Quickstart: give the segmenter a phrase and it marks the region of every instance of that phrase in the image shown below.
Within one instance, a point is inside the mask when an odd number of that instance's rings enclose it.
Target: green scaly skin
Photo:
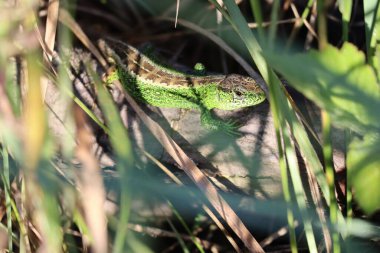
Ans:
[[[225,110],[230,110],[257,105],[265,100],[265,94],[254,79],[247,77],[233,74],[229,75],[198,75],[188,74],[164,67],[156,63],[141,53],[136,49],[122,42],[114,40],[105,42],[103,40],[98,43],[101,49],[116,66],[116,70],[108,77],[107,82],[111,83],[115,80],[120,80],[123,84],[126,90],[137,100],[154,106],[166,108],[174,108],[197,109],[201,111],[201,121],[204,126],[210,129],[227,131],[229,133],[236,133],[236,125],[231,122],[225,122],[213,117],[210,110],[215,108]]]

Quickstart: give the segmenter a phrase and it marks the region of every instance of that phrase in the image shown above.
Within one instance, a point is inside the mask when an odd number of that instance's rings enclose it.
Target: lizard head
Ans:
[[[226,110],[231,110],[246,107],[252,106],[260,103],[265,100],[265,94],[258,84],[253,78],[239,75],[235,74],[231,74],[226,76],[224,80],[220,82],[219,89],[219,102],[216,108]]]

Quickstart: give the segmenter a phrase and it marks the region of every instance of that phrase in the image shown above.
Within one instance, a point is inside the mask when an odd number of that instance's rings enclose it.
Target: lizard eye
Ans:
[[[241,91],[237,90],[238,91],[234,91],[233,95],[234,97],[234,101],[235,99],[239,101],[243,99],[243,93]]]

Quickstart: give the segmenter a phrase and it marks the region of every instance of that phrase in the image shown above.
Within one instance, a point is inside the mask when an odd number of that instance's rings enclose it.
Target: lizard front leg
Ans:
[[[215,117],[209,109],[205,108],[201,108],[201,117],[200,115],[202,127],[203,126],[208,129],[217,131],[221,131],[225,132],[230,135],[238,135],[240,134],[238,130],[239,126],[237,123],[231,120],[227,121],[222,121],[224,120]]]

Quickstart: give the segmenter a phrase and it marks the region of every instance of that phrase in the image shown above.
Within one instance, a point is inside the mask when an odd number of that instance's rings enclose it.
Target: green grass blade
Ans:
[[[271,20],[269,30],[268,38],[269,48],[271,49],[273,48],[276,37],[277,27],[277,23],[279,18],[280,2],[279,0],[274,0],[273,3],[271,11]]]
[[[367,52],[369,56],[373,56],[375,52],[377,43],[376,41],[378,38],[378,30],[379,28],[376,21],[378,18],[380,1],[378,0],[365,0],[367,1],[363,1],[364,16],[365,26],[366,46]],[[374,64],[373,60],[375,60],[371,57],[368,62],[372,65]]]
[[[170,227],[174,232],[176,236],[178,242],[182,248],[182,251],[185,253],[190,253],[190,251],[183,239],[182,239],[180,234],[174,225],[170,220],[167,220]]]
[[[4,146],[2,150],[1,156],[3,161],[2,172],[2,177],[3,181],[5,198],[6,210],[7,223],[8,237],[8,248],[9,252],[13,252],[12,233],[13,235],[12,226],[12,209],[11,202],[10,181],[10,171],[9,156],[8,152]]]
[[[348,41],[348,37],[349,27],[352,10],[353,4],[353,0],[340,0],[339,2],[338,0],[339,8],[339,9],[342,14],[342,21],[343,19],[342,27],[343,39],[344,41]]]
[[[257,26],[259,41],[262,43],[264,43],[265,39],[264,34],[263,23],[263,19],[261,5],[259,0],[250,0],[251,9],[255,19],[256,24],[257,22]]]
[[[100,104],[109,126],[109,132],[112,148],[113,146],[116,158],[116,167],[120,175],[121,196],[120,197],[120,212],[119,221],[114,242],[113,253],[121,253],[125,251],[125,241],[127,233],[127,227],[130,213],[131,199],[128,182],[130,172],[133,168],[133,158],[131,146],[126,130],[122,122],[119,114],[109,93],[102,84],[98,76],[87,66],[87,71],[91,74],[95,81],[98,92]]]
[[[329,187],[330,201],[330,222],[332,227],[336,227],[338,210],[337,201],[335,197],[335,172],[333,166],[332,148],[331,137],[331,130],[332,126],[330,116],[326,111],[322,111],[322,123],[323,145],[323,154],[325,166],[326,181],[327,181]],[[340,252],[340,246],[339,240],[340,240],[338,232],[335,230],[332,231],[333,247],[333,252],[338,253]]]
[[[183,218],[182,217],[180,213],[178,212],[170,201],[168,201],[168,203],[170,207],[174,214],[180,222],[182,226],[183,226],[190,237],[191,237],[192,241],[199,251],[199,252],[204,253],[204,250],[202,246],[196,239],[193,235],[193,234]],[[172,229],[175,229],[174,225],[171,225]],[[182,240],[182,238],[178,235],[178,239]],[[175,230],[174,230],[176,234],[178,234],[179,233]]]

